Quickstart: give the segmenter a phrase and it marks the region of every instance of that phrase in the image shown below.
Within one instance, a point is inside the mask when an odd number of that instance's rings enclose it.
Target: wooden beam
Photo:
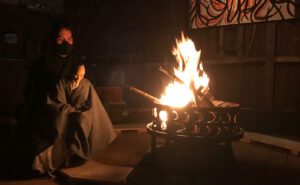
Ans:
[[[146,125],[148,124],[144,123],[139,123],[137,124],[132,123],[128,124],[115,124],[113,125],[114,129],[116,132],[116,133],[120,134],[126,132],[136,132],[141,133],[146,132]]]
[[[265,144],[282,148],[289,150],[291,154],[295,155],[299,155],[300,153],[300,142],[283,138],[271,136],[269,135],[252,132],[245,132],[244,135],[244,139],[243,137],[242,141],[249,142],[256,142]]]
[[[274,56],[274,60],[275,62],[290,63],[299,63],[300,61],[300,56],[276,56],[275,58]]]
[[[224,65],[241,64],[249,64],[260,63],[264,63],[266,59],[265,57],[231,57],[233,58],[229,58],[220,60],[202,60],[204,61],[204,65]]]
[[[67,168],[63,168],[58,171],[58,174],[66,179],[67,183],[74,184],[116,184],[124,184],[127,182],[127,178],[133,169],[133,167],[128,167],[115,165],[111,165],[103,164],[93,160],[87,160],[85,163],[79,166],[71,167]]]

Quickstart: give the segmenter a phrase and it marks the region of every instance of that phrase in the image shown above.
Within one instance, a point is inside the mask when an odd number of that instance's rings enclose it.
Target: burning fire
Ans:
[[[204,72],[202,64],[200,61],[201,50],[197,51],[193,42],[190,38],[184,36],[183,32],[181,35],[181,40],[176,40],[176,47],[173,49],[172,53],[176,58],[178,64],[177,68],[174,68],[174,72],[176,80],[168,84],[164,93],[160,99],[160,103],[166,105],[179,108],[184,107],[191,103],[197,105],[198,94],[207,94],[209,87],[208,88],[209,79],[205,72]]]

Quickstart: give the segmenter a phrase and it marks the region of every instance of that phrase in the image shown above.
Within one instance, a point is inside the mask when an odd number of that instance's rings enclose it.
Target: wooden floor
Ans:
[[[150,140],[149,134],[145,133],[126,132],[120,134],[115,142],[100,156],[94,161],[110,165],[115,165],[134,168],[128,176],[126,184],[138,185],[153,184],[162,185],[166,184],[195,185],[205,184],[213,185],[217,184],[244,185],[296,185],[300,184],[300,157],[293,155],[288,151],[271,146],[254,143],[248,143],[240,141],[232,143],[233,148],[234,158],[226,152],[225,147],[220,145],[216,146],[183,146],[182,144],[174,143],[165,147],[159,147],[155,155],[149,154]],[[69,184],[65,181],[56,181],[52,179],[43,178],[41,179],[19,180],[0,180],[0,185],[19,185],[17,184],[33,185],[42,184],[44,185]],[[75,184],[85,184],[89,181],[80,182],[80,180],[71,183]],[[162,140],[157,143],[162,146]],[[96,180],[91,184],[97,184]]]
[[[179,146],[168,148],[161,148],[156,157],[144,157],[144,164],[138,165],[132,173],[132,180],[129,176],[129,182],[133,184],[176,184],[180,185],[205,184],[210,184],[253,185],[295,185],[300,184],[300,157],[291,154],[287,151],[269,146],[259,144],[240,142],[234,142],[233,147],[234,159],[227,155],[223,146],[212,147],[206,146],[202,146],[202,148],[194,149],[193,152],[181,151]]]
[[[293,155],[288,151],[284,151],[280,149],[270,146],[255,144],[250,144],[241,142],[237,142],[233,145],[235,155],[237,160],[237,169],[235,169],[238,179],[243,180],[243,184],[254,184],[291,185],[295,185],[300,183],[300,157]]]

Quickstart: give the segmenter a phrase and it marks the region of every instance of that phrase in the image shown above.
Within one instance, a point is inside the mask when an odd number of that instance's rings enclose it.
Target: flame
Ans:
[[[193,89],[194,88],[204,94],[208,93],[208,87],[209,79],[207,75],[204,71],[203,66],[200,60],[201,50],[197,51],[194,44],[192,40],[187,37],[186,38],[182,32],[181,36],[181,40],[176,40],[176,46],[178,46],[173,49],[172,53],[176,58],[178,64],[177,68],[174,68],[174,74],[183,82],[174,81],[168,84],[164,93],[160,99],[160,103],[174,107],[183,107],[187,106],[191,102],[196,102]]]

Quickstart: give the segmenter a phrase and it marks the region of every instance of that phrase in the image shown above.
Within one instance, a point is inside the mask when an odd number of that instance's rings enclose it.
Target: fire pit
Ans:
[[[237,116],[239,108],[239,104],[216,100],[209,92],[209,79],[203,68],[202,62],[200,62],[200,51],[197,51],[193,42],[182,33],[181,41],[176,40],[176,46],[172,52],[176,59],[178,64],[173,71],[164,66],[160,67],[159,70],[171,79],[160,99],[157,98],[131,86],[131,90],[151,100],[155,105],[153,109],[153,121],[147,125],[147,129],[152,138],[152,151],[155,151],[156,145],[156,137],[162,137],[168,140],[181,140],[217,142],[224,142],[231,150],[231,141],[240,139],[243,135],[243,130],[237,125]]]
[[[238,140],[243,137],[243,129],[240,128],[237,123],[237,118],[239,107],[223,108],[197,108],[193,107],[183,108],[174,108],[167,106],[163,106],[159,105],[153,109],[153,121],[147,125],[147,130],[151,137],[151,151],[155,151],[156,147],[156,137],[164,138],[167,140],[182,140],[194,142],[196,141],[205,142],[213,142],[218,143],[223,142],[231,148],[231,141]]]

